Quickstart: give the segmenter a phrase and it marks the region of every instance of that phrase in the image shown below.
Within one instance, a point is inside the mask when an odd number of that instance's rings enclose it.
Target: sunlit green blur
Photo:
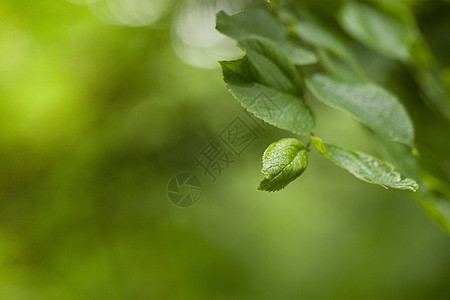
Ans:
[[[214,31],[214,13],[221,9],[236,13],[247,2],[138,0],[2,0],[0,4],[0,299],[448,299],[450,295],[450,238],[426,216],[408,192],[390,190],[360,182],[312,151],[306,173],[279,193],[266,193],[255,190],[261,178],[261,155],[270,142],[293,135],[267,126],[263,130],[248,117],[227,90],[216,60],[241,56],[234,43]],[[318,116],[318,134],[327,140],[377,155],[369,133],[349,117],[315,102],[312,107]],[[192,173],[202,181],[202,198],[192,207],[180,208],[169,202],[166,184],[179,172]],[[220,133],[238,116],[259,136],[240,156],[234,155],[220,140]],[[193,160],[212,139],[234,160],[214,181]],[[440,8],[425,1],[417,4],[428,20]],[[439,45],[442,32],[426,27],[433,45]],[[441,3],[449,18],[440,17],[444,33],[450,26],[449,4]],[[450,139],[441,138],[440,143],[449,148]],[[440,49],[449,49],[448,36]],[[315,1],[319,8],[327,1]]]

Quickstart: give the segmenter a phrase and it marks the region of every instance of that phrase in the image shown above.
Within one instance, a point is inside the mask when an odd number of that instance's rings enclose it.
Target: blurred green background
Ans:
[[[257,192],[256,187],[261,177],[261,155],[269,143],[291,134],[268,127],[263,131],[246,119],[259,138],[213,182],[195,164],[193,159],[211,139],[221,145],[218,136],[236,116],[246,117],[240,106],[227,91],[216,60],[241,55],[232,42],[214,31],[214,14],[221,8],[232,14],[242,8],[245,1],[84,0],[58,1],[2,0],[0,7],[0,299],[450,299],[450,238],[428,218],[407,192],[388,190],[360,182],[314,153],[304,175],[280,193]],[[376,154],[369,134],[349,117],[316,103],[313,108],[319,116],[318,133],[328,141]],[[171,177],[180,172],[193,172],[202,182],[203,189],[200,201],[191,208],[178,208],[167,199],[167,185]],[[421,3],[429,20],[434,8]]]

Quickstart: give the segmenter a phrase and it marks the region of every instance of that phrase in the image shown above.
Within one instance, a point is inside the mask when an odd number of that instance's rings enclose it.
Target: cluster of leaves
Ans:
[[[422,85],[425,97],[449,120],[449,96],[442,81],[433,67],[432,55],[415,23],[414,16],[407,5],[382,1],[367,3],[348,1],[342,3],[336,17],[338,23],[348,36],[338,34],[305,9],[295,4],[281,5],[273,3],[249,9],[231,16],[222,11],[217,15],[216,26],[218,31],[236,40],[240,48],[246,52],[241,59],[221,62],[224,79],[231,93],[242,106],[257,117],[272,125],[310,139],[306,146],[297,139],[289,138],[275,142],[268,147],[263,156],[263,172],[265,176],[257,189],[268,191],[279,191],[303,173],[307,166],[310,143],[328,160],[363,181],[389,188],[417,191],[419,202],[437,222],[450,231],[450,208],[447,184],[440,182],[440,189],[433,189],[430,180],[426,180],[420,164],[420,154],[415,145],[415,134],[412,122],[407,111],[396,95],[371,80],[348,44],[349,37],[384,56],[413,67],[417,78],[428,78],[417,82]],[[380,142],[392,164],[361,152],[326,143],[315,135],[315,116],[305,101],[306,92],[321,102],[346,113],[367,127]],[[253,101],[263,95],[280,108],[282,114],[273,114],[257,106]],[[436,182],[436,178],[428,174],[426,178]],[[434,88],[429,88],[427,83],[432,83]]]

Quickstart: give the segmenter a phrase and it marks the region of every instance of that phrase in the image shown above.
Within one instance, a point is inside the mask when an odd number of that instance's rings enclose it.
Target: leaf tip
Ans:
[[[412,192],[417,192],[417,191],[420,187],[417,182],[414,181],[414,182],[411,189]]]
[[[278,185],[271,183],[270,178],[266,177],[264,177],[262,181],[260,183],[257,188],[258,191],[273,192],[279,191],[283,189],[287,186],[287,184],[283,185]]]

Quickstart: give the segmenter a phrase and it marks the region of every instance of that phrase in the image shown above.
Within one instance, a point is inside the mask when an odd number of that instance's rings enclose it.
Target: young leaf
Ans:
[[[315,125],[315,121],[312,112],[304,102],[292,95],[281,92],[259,83],[246,57],[233,61],[221,61],[224,80],[233,96],[240,102],[242,106],[257,117],[270,124],[282,129],[288,130],[296,134],[303,135],[309,135],[314,131]]]
[[[396,97],[377,85],[370,83],[364,84],[339,82],[321,74],[317,74],[306,80],[306,85],[309,91],[320,101],[330,106],[341,110],[347,113],[376,132],[391,140],[400,142],[408,145],[414,148],[414,132],[413,125],[406,110]]]
[[[234,39],[239,40],[248,36],[258,36],[265,37],[276,43],[287,55],[295,65],[305,65],[312,64],[317,62],[317,58],[313,52],[305,49],[297,44],[293,44],[289,39],[285,33],[286,31],[282,24],[266,9],[260,8],[256,8],[254,9],[250,9],[231,16],[222,11],[217,14],[216,21],[216,29],[220,32]]]
[[[286,53],[282,50],[273,42],[267,38],[255,36],[249,36],[239,40],[239,44],[245,49],[249,61],[257,73],[260,83],[286,93],[296,95],[300,95],[302,92],[302,84],[297,71],[292,61],[288,58]]]
[[[402,179],[400,173],[397,172],[391,164],[377,159],[367,154],[349,150],[330,144],[324,144],[321,139],[315,137],[311,137],[312,144],[316,147],[318,151],[339,167],[346,170],[353,175],[363,181],[374,184],[380,185],[384,187],[389,187],[406,190],[416,191],[418,188],[418,184],[412,179],[408,178]]]
[[[346,2],[343,6],[339,14],[338,18],[341,25],[349,34],[369,47],[389,57],[407,61],[410,57],[410,48],[416,36],[413,28],[409,28],[399,20],[386,14],[381,12],[374,8],[361,3],[351,2]]]
[[[307,153],[303,144],[299,140],[291,138],[286,138],[273,143],[265,150],[263,157],[263,165],[262,172],[265,176],[263,180],[260,183],[258,190],[271,191],[277,191],[282,189],[302,174],[306,169],[308,161]]]

